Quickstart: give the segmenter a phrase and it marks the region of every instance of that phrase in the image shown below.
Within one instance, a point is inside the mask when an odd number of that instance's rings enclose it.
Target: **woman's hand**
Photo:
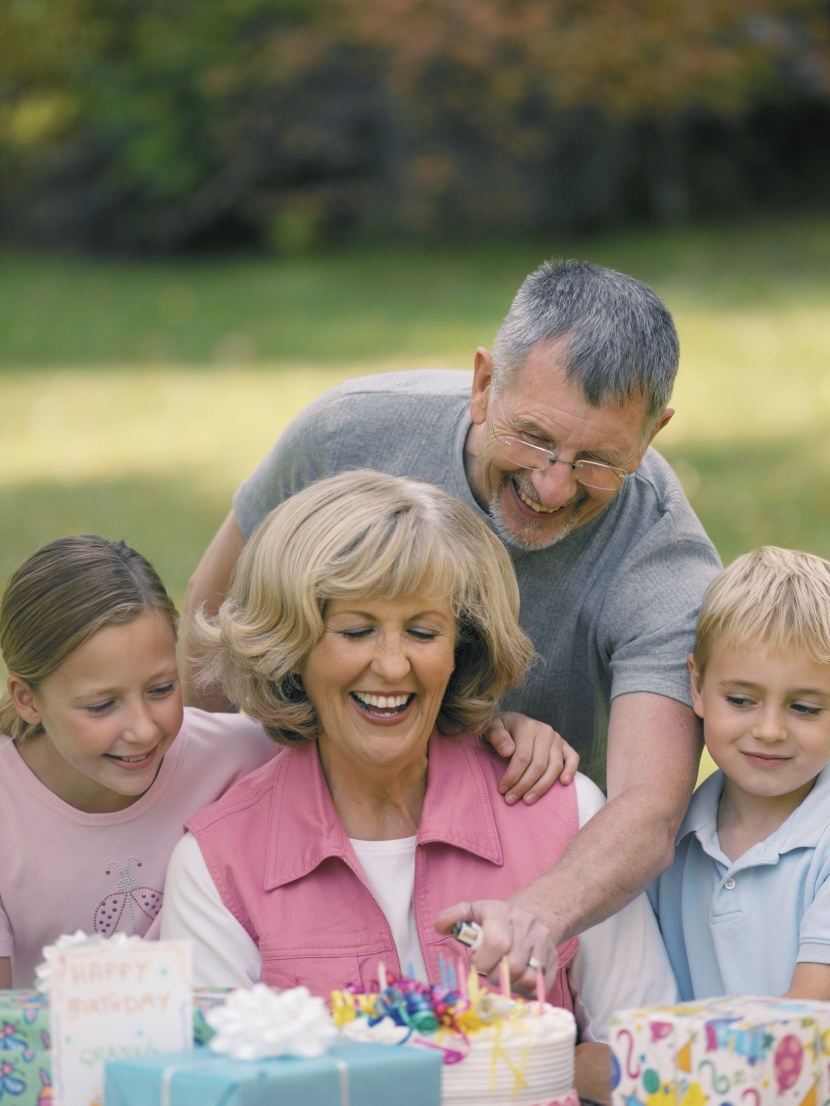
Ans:
[[[499,754],[510,762],[499,784],[499,790],[509,805],[521,799],[529,806],[547,792],[557,778],[564,784],[570,783],[576,774],[580,755],[551,727],[517,712],[508,712],[496,718],[486,738]]]
[[[512,990],[520,994],[536,995],[537,964],[541,964],[550,983],[546,984],[545,991],[551,986],[558,967],[558,952],[550,930],[537,916],[509,902],[500,900],[478,900],[459,903],[442,911],[435,920],[435,929],[440,933],[449,934],[458,921],[474,921],[482,927],[481,939],[471,951],[471,963],[478,971],[487,975],[488,981],[495,989],[500,986],[500,968],[503,958],[507,958]]]

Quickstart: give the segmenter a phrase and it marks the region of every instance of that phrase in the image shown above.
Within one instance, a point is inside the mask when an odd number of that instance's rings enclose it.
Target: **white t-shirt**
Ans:
[[[418,937],[414,909],[414,879],[417,836],[379,841],[350,839],[371,892],[384,914],[390,927],[400,963],[405,969],[408,977],[428,982],[428,975]]]
[[[622,1007],[676,1002],[677,989],[647,896],[641,895],[617,914],[579,935],[579,948],[567,971],[574,1000],[574,1011],[582,1041],[607,1041],[609,1014]],[[186,934],[194,943],[194,985],[198,987],[219,986],[249,987],[260,978],[261,958],[256,943],[224,905],[194,836],[187,832],[171,856],[161,928],[162,938],[176,938]],[[413,958],[401,947],[409,938],[397,936],[414,930],[414,916],[401,925],[411,908],[414,879],[414,852],[412,848],[412,873],[386,889],[394,901],[389,910],[375,890],[368,872],[363,871],[390,924],[403,965]],[[580,828],[605,804],[601,790],[579,772],[575,778]],[[356,847],[362,866],[365,860]]]
[[[155,781],[144,795],[124,811],[101,814],[81,812],[56,796],[29,770],[9,736],[0,735],[0,955],[12,958],[12,986],[32,987],[35,967],[42,961],[42,949],[61,935],[79,930],[108,936],[116,932],[156,936],[169,855],[182,835],[184,822],[201,808],[216,800],[234,783],[269,760],[278,750],[258,724],[239,714],[211,714],[186,707],[183,726],[165,756]]]

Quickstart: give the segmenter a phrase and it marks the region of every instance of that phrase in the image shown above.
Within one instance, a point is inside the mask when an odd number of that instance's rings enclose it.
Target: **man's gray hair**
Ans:
[[[619,404],[644,397],[647,401],[647,424],[652,425],[669,403],[679,360],[679,343],[672,317],[664,303],[648,286],[633,277],[593,264],[573,260],[545,262],[524,280],[494,341],[494,364],[498,381],[505,384],[520,372],[534,346],[564,337],[567,341],[566,379],[580,384],[589,403],[597,407],[610,402]]]

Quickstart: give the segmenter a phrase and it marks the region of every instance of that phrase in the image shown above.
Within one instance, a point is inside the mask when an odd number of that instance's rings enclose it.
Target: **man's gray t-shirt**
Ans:
[[[693,646],[695,620],[703,591],[721,566],[717,555],[665,459],[649,447],[639,469],[601,513],[548,549],[525,551],[508,546],[521,592],[520,622],[537,650],[524,684],[501,705],[551,724],[581,755],[580,769],[604,788],[608,718],[611,698],[625,693],[652,692],[691,705],[686,659]],[[246,538],[268,511],[310,482],[341,471],[363,467],[435,483],[490,521],[474,500],[465,475],[462,453],[469,425],[470,373],[427,370],[384,374],[351,380],[314,401],[292,422],[254,474],[240,486],[234,498],[234,515]]]

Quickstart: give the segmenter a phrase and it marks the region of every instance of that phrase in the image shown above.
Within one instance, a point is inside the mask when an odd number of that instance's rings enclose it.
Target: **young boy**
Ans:
[[[830,999],[830,620],[830,563],[816,556],[766,546],[738,559],[709,585],[699,613],[695,649],[689,660],[694,711],[703,721],[706,746],[719,768],[694,794],[678,835],[674,864],[649,890],[683,1001],[731,993]]]

